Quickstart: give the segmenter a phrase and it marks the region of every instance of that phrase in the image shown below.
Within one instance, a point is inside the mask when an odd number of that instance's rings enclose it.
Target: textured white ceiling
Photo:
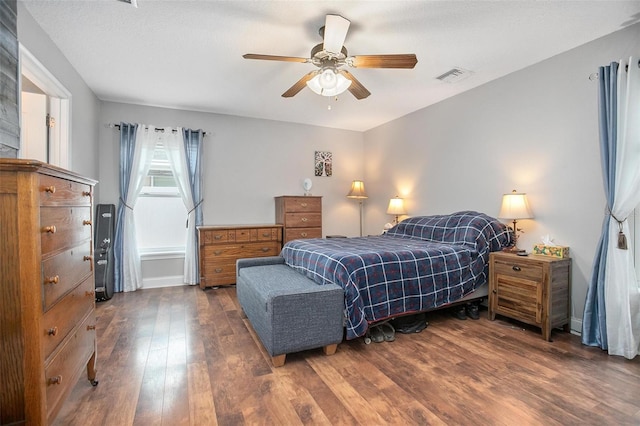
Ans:
[[[23,0],[26,8],[68,59],[99,98],[104,100],[228,114],[364,131],[618,30],[640,20],[640,1],[272,1],[138,0],[138,9],[117,0]],[[318,33],[327,13],[339,14],[352,21],[345,43],[350,55],[405,53],[416,53],[419,62],[413,70],[375,69],[349,69],[373,95],[358,101],[348,91],[336,101],[315,94],[306,88],[293,98],[286,99],[279,96],[305,74],[316,67],[310,64],[247,60],[241,57],[247,53],[308,57],[311,48],[322,40]],[[472,76],[453,85],[434,79],[455,66],[474,71]]]

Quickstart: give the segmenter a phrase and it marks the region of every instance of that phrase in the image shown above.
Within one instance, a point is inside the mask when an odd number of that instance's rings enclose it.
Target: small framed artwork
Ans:
[[[315,176],[326,176],[328,177],[332,176],[332,153],[328,151],[315,151]]]

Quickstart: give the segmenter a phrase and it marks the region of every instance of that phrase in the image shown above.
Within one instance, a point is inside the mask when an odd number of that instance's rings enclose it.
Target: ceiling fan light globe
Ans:
[[[320,73],[319,83],[322,88],[326,90],[330,90],[335,88],[337,84],[337,76],[335,70],[330,68],[323,70],[321,74]]]
[[[351,85],[352,81],[341,74],[336,74],[336,83],[335,87],[327,89],[323,88],[320,82],[321,80],[321,74],[316,74],[313,78],[306,82],[306,85],[315,93],[319,95],[329,97],[336,96],[342,93],[348,89]]]

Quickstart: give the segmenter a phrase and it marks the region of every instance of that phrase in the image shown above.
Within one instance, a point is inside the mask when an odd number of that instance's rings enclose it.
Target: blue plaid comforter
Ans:
[[[452,303],[472,292],[487,280],[489,252],[499,250],[510,243],[510,232],[504,224],[482,213],[465,211],[449,215],[423,216],[406,219],[381,236],[348,238],[294,240],[285,244],[281,254],[288,265],[320,284],[333,283],[340,285],[345,291],[345,301],[347,340],[365,335],[369,324],[402,314],[429,310]]]

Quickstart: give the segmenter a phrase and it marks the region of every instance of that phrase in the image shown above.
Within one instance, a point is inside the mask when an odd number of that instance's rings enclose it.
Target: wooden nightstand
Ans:
[[[562,259],[538,255],[519,256],[514,254],[502,252],[494,252],[490,254],[489,267],[489,319],[494,320],[497,314],[521,321],[541,328],[543,339],[550,341],[551,329],[562,326],[565,331],[569,331],[570,321],[571,269],[571,258]]]

